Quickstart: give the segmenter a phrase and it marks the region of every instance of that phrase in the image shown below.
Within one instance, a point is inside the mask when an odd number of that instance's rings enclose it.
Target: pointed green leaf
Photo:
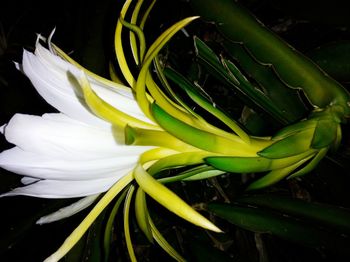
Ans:
[[[287,216],[266,211],[259,208],[243,207],[226,204],[208,204],[207,209],[222,218],[237,226],[254,232],[271,234],[284,239],[310,247],[316,247],[335,246],[345,240],[349,245],[349,240],[338,238],[334,235],[308,224]],[[343,243],[342,246],[347,245]]]
[[[185,262],[186,260],[169,244],[157,228],[154,223],[150,216],[148,218],[150,226],[151,226],[152,232],[153,237],[163,250],[166,252],[177,261],[180,262]]]
[[[253,196],[249,196],[238,199],[238,202],[254,206],[266,208],[270,208],[284,214],[292,215],[301,218],[305,219],[309,219],[313,223],[320,223],[324,225],[338,230],[341,232],[345,231],[350,233],[350,210],[326,204],[310,202],[307,202],[303,200],[281,196],[273,195],[257,195]]]
[[[290,86],[294,88],[299,88],[303,90],[311,104],[318,108],[326,108],[327,106],[337,104],[343,107],[346,115],[350,114],[350,108],[347,104],[350,99],[350,93],[338,83],[326,74],[310,60],[305,57],[294,49],[271,31],[246,10],[235,1],[189,0],[194,8],[203,18],[215,23],[224,37],[234,42],[241,42],[256,59],[261,63],[273,65],[274,69],[280,78]]]
[[[251,83],[249,81],[233,62],[223,59],[219,59],[215,54],[204,42],[197,38],[195,38],[195,44],[197,56],[200,58],[200,62],[202,62],[213,76],[224,83],[235,89],[238,93],[243,101],[247,103],[252,107],[258,107],[261,111],[266,111],[282,123],[288,123],[288,121],[283,114],[283,110],[275,105],[271,99],[258,88]]]
[[[298,90],[292,89],[278,77],[273,68],[270,64],[263,64],[258,62],[244,47],[243,43],[234,43],[230,41],[224,41],[224,46],[230,54],[232,58],[236,59],[238,63],[248,75],[254,79],[260,86],[261,91],[270,99],[274,107],[270,108],[269,104],[265,104],[264,109],[266,112],[278,119],[284,120],[283,124],[290,124],[304,117],[307,113],[307,109],[302,100]],[[278,108],[279,112],[275,111],[276,107]],[[275,114],[279,114],[281,116],[276,117]]]
[[[194,37],[194,43],[197,57],[199,58],[201,63],[204,64],[209,71],[211,73],[217,78],[227,82],[226,83],[238,85],[240,84],[238,80],[236,79],[234,75],[229,75],[227,71],[213,50],[207,46],[204,42],[197,37]]]

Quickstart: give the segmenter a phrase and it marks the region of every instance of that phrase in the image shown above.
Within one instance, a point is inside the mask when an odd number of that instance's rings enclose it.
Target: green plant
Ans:
[[[178,66],[184,62],[179,58],[173,63],[161,58],[162,51],[169,41],[174,41],[174,35],[199,17],[194,16],[181,20],[168,28],[149,46],[143,29],[155,2],[143,9],[143,1],[139,1],[130,9],[132,1],[126,1],[121,10],[115,33],[115,50],[118,69],[110,65],[112,81],[96,75],[80,65],[48,40],[49,52],[38,44],[36,57],[26,53],[23,64],[27,66],[27,74],[44,98],[69,117],[60,121],[72,124],[77,120],[84,122],[87,134],[101,127],[90,119],[91,115],[112,126],[107,131],[103,129],[96,138],[106,142],[111,137],[121,139],[115,146],[123,152],[125,144],[134,150],[125,157],[113,151],[113,156],[129,163],[118,174],[102,172],[104,165],[95,171],[111,180],[99,180],[87,171],[78,172],[74,182],[84,183],[93,189],[86,191],[62,190],[63,197],[91,195],[66,208],[40,219],[40,223],[50,222],[69,216],[95,202],[95,206],[59,249],[46,260],[57,261],[67,254],[89,229],[95,221],[99,222],[96,230],[101,233],[102,213],[107,219],[103,240],[106,260],[110,253],[114,220],[123,202],[123,225],[126,247],[131,260],[137,260],[133,245],[130,221],[133,200],[138,227],[150,243],[157,242],[162,249],[175,259],[180,261],[185,260],[165,238],[157,227],[162,224],[154,221],[155,214],[149,206],[150,197],[170,211],[193,224],[215,232],[221,232],[220,228],[197,211],[205,209],[242,228],[259,233],[268,233],[307,246],[323,248],[329,239],[328,228],[339,228],[339,234],[331,234],[332,243],[342,243],[334,250],[342,250],[349,237],[341,235],[342,230],[349,231],[346,221],[349,215],[348,211],[332,207],[332,212],[342,219],[336,220],[325,211],[328,207],[276,197],[272,199],[265,196],[239,199],[232,205],[206,203],[198,205],[196,210],[169,189],[168,185],[180,182],[213,180],[226,173],[262,173],[262,177],[257,179],[248,185],[247,190],[257,190],[275,184],[286,177],[290,179],[306,174],[313,170],[330,149],[336,150],[341,141],[341,125],[350,115],[350,95],[341,85],[327,75],[309,60],[282,41],[232,1],[191,1],[191,4],[202,17],[214,21],[222,35],[221,43],[227,52],[219,57],[208,45],[198,38],[194,38],[196,54],[199,64],[193,63],[194,67],[199,67],[237,93],[244,103],[269,115],[280,129],[274,136],[253,136],[247,131],[248,125],[254,125],[256,120],[240,123],[219,107],[206,91],[206,86],[199,86],[201,74],[183,73]],[[44,197],[54,197],[61,196],[54,187],[56,180],[73,185],[72,177],[53,172],[35,174],[29,160],[28,166],[19,166],[8,159],[9,151],[2,153],[4,168],[17,171],[29,176],[33,184],[7,193],[7,195],[26,194]],[[58,76],[73,97],[70,101],[88,110],[81,118],[71,112],[69,103],[59,103],[51,98],[50,88],[56,88],[65,93],[43,76],[38,76],[39,69],[25,64],[38,59],[48,64],[53,76]],[[18,116],[5,128],[6,134],[18,147],[13,150],[21,151],[22,140],[17,138],[15,126],[26,118]],[[127,29],[129,34],[127,40],[132,52],[131,60],[127,57],[123,31]],[[92,142],[99,154],[98,159],[104,159],[109,154]],[[43,190],[34,188],[45,181],[53,183]],[[39,155],[35,146],[23,143],[24,147]],[[217,189],[228,203],[230,199],[217,184]],[[102,189],[95,187],[96,181],[107,184]],[[114,94],[118,101],[109,100],[105,94]],[[309,226],[313,223],[321,224],[325,229]],[[105,212],[113,201],[114,205],[110,212]],[[32,118],[39,127],[42,120]],[[307,237],[299,238],[301,232],[307,232]],[[67,145],[63,138],[58,146]],[[310,105],[313,111],[307,115],[307,109]],[[298,94],[304,94],[306,101],[302,100]],[[102,196],[94,194],[108,191]],[[193,105],[202,109],[194,111]],[[199,202],[211,202],[200,198]],[[309,207],[316,213],[307,212]],[[157,72],[157,79],[151,68]],[[56,157],[62,156],[55,151]],[[133,65],[139,69],[132,70]]]

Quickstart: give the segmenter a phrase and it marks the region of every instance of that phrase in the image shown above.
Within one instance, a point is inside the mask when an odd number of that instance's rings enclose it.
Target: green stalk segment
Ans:
[[[202,41],[198,38],[195,38],[195,43],[196,53],[199,60],[207,69],[210,73],[220,81],[235,89],[242,100],[250,106],[258,109],[271,115],[281,123],[287,124],[290,121],[283,115],[283,108],[279,107],[263,92],[257,87],[253,85],[239,69],[230,61],[223,59],[220,60],[212,50]]]
[[[273,67],[269,64],[268,65],[259,63],[246,49],[244,45],[240,43],[235,43],[231,41],[224,41],[223,45],[233,58],[247,74],[257,82],[258,86],[258,91],[263,92],[266,97],[268,97],[275,107],[279,108],[279,112],[271,111],[275,108],[270,108],[268,105],[262,109],[268,112],[277,119],[283,120],[282,124],[289,124],[299,120],[307,114],[307,109],[299,94],[298,90],[293,90],[282,81],[275,72]],[[278,114],[278,119],[273,115]]]
[[[216,1],[206,0],[189,0],[196,11],[205,19],[210,21],[214,21],[223,35],[232,41],[242,43],[256,60],[264,64],[271,64],[280,78],[288,85],[293,88],[302,89],[313,106],[317,108],[325,108],[330,105],[338,105],[342,107],[344,111],[344,116],[350,116],[350,95],[341,85],[326,74],[310,60],[287,44],[273,33],[246,10],[238,5],[235,1],[227,0],[220,0]]]

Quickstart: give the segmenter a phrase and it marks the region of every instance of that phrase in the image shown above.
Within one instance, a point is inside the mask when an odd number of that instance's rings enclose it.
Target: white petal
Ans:
[[[64,85],[60,85],[59,88],[54,89],[68,91],[72,95],[77,96],[80,101],[86,107],[85,103],[82,100],[82,93],[71,83],[75,80],[68,77],[68,71],[75,76],[77,81],[80,74],[80,70],[74,66],[63,60],[59,57],[51,53],[49,50],[38,44],[35,51],[37,62],[42,65],[41,70],[46,69],[47,77],[54,77],[66,82]],[[116,108],[137,118],[150,122],[150,120],[143,114],[135,100],[131,90],[126,88],[114,89],[95,79],[88,77],[90,83],[94,91],[104,100]]]
[[[43,154],[47,156],[57,157],[61,159],[78,159],[101,158],[105,157],[110,158],[114,156],[129,156],[138,155],[148,149],[147,147],[133,146],[128,146],[121,144],[121,137],[125,136],[116,130],[113,131],[111,126],[105,128],[101,128],[87,125],[78,121],[69,118],[62,114],[46,114],[42,117],[29,115],[16,114],[10,121],[5,128],[5,136],[8,141],[18,146],[25,151]]]
[[[112,90],[103,84],[90,79],[91,87],[96,92],[99,97],[117,109],[134,117],[149,123],[152,123],[143,113],[140,109],[135,99],[130,91],[131,97],[124,91],[116,91]],[[127,95],[123,95],[123,93],[126,94]]]
[[[31,184],[40,180],[41,179],[29,177],[24,177],[21,179],[21,183],[25,185],[27,185]]]
[[[0,197],[22,195],[44,198],[68,198],[81,197],[95,194],[107,191],[119,178],[117,177],[113,178],[99,179],[88,181],[70,181],[48,180],[41,180],[35,183],[31,184],[27,186],[17,188],[7,193],[0,195]]]
[[[52,213],[48,215],[41,217],[38,221],[37,219],[36,224],[40,224],[40,225],[49,223],[57,221],[62,219],[67,218],[83,210],[88,207],[95,202],[96,199],[98,198],[99,194],[95,194],[95,195],[88,196],[81,199],[68,206],[61,208],[55,212]]]
[[[119,156],[107,158],[100,158],[83,160],[61,159],[57,157],[51,157],[43,154],[39,154],[25,151],[17,147],[3,151],[0,155],[0,167],[12,172],[22,175],[29,176],[35,178],[74,181],[92,180],[98,178],[107,178],[120,177],[132,169],[138,160],[138,155],[130,156]]]
[[[5,124],[1,126],[0,129],[0,133],[4,134],[4,131],[7,124]]]
[[[50,104],[63,113],[73,118],[92,125],[101,126],[105,126],[108,124],[94,115],[88,110],[82,98],[77,95],[72,84],[68,80],[67,75],[61,72],[55,71],[55,67],[51,66],[51,67],[44,64],[32,53],[24,51],[23,56],[23,69],[25,73],[29,78],[40,95]],[[61,60],[57,56],[55,60]]]

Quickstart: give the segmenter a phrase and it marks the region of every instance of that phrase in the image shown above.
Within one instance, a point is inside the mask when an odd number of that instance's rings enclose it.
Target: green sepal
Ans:
[[[223,174],[225,172],[218,170],[214,170],[213,167],[205,165],[200,165],[185,171],[181,172],[181,173],[174,176],[159,178],[158,181],[162,183],[171,183],[179,181],[188,181],[205,179]]]
[[[109,261],[110,249],[111,244],[112,240],[113,229],[113,225],[115,221],[115,218],[121,205],[125,198],[129,186],[127,186],[120,195],[114,205],[111,212],[109,214],[106,225],[104,231],[104,240],[103,244],[104,250],[104,260],[105,262]]]
[[[187,152],[169,155],[158,160],[147,170],[150,175],[157,177],[159,176],[159,172],[165,170],[173,168],[183,167],[187,166],[204,164],[203,163],[203,159],[211,154],[207,152],[202,152],[204,151],[198,152],[193,151],[191,152]]]
[[[187,181],[191,181],[207,179],[222,175],[226,173],[226,172],[219,170],[207,170],[209,171],[204,171],[194,175],[188,177],[182,180]]]
[[[329,146],[333,143],[337,136],[337,129],[339,124],[334,121],[334,120],[330,118],[326,118],[324,119],[318,119],[317,123],[311,145],[312,148],[319,149],[324,148]]]
[[[130,211],[131,203],[135,189],[135,185],[130,185],[130,187],[128,188],[124,203],[123,216],[123,220],[124,234],[127,250],[129,257],[132,262],[136,262],[137,261],[134,248],[132,241],[130,230],[130,223],[129,219],[130,215]]]
[[[268,173],[261,178],[255,181],[248,186],[246,190],[255,190],[270,186],[278,182],[289,175],[291,173],[306,162],[312,157],[315,155],[313,154],[312,154],[308,156],[295,163],[283,168],[273,170]]]
[[[136,181],[145,193],[146,193],[161,205],[177,215],[182,218],[193,224],[212,231],[217,232],[223,232],[210,221],[194,209],[178,196],[169,189],[159,182],[154,178],[145,170],[141,164],[138,164],[135,168],[133,174]]]
[[[317,123],[315,120],[311,119],[307,120],[304,120],[288,126],[278,131],[272,138],[272,140],[278,141],[302,131],[304,131],[308,129],[315,128],[317,124]]]
[[[259,152],[258,151],[258,155],[263,157],[275,159],[276,158],[281,158],[293,156],[304,152],[310,149],[311,142],[313,135],[314,131],[311,127],[311,129],[306,129],[291,135],[281,140],[277,141]]]
[[[137,222],[141,230],[145,235],[150,243],[154,243],[152,233],[151,227],[149,223],[149,213],[147,208],[146,195],[144,191],[140,188],[138,188],[136,193],[135,200],[135,214]]]
[[[167,94],[170,98],[182,107],[189,113],[196,117],[198,116],[183,100],[172,88],[169,83],[167,77],[166,72],[167,68],[165,68],[162,65],[158,55],[154,58],[153,62],[155,70],[157,74],[158,78]]]
[[[168,67],[166,68],[165,68],[163,72],[165,76],[175,83],[182,89],[186,92],[190,92],[195,93],[197,97],[198,96],[212,103],[212,99],[211,98],[204,90],[193,84],[186,78],[174,69]]]
[[[211,100],[210,96],[205,93],[199,86],[191,83],[183,76],[179,73],[172,69],[168,68],[164,70],[164,74],[170,79],[179,85],[195,103],[201,107],[221,121],[234,131],[237,135],[241,137],[245,142],[249,143],[250,139],[246,133],[240,126],[237,122],[232,119],[224,112]]]
[[[210,152],[226,154],[233,154],[237,152],[238,146],[241,146],[243,151],[244,150],[250,151],[248,153],[254,154],[254,150],[241,140],[231,140],[224,137],[220,136],[214,134],[191,126],[173,117],[155,103],[152,103],[151,109],[153,116],[159,125],[172,135],[176,137],[184,142],[189,144],[193,146]]]
[[[294,156],[278,159],[273,159],[261,157],[208,157],[204,159],[205,163],[216,168],[227,172],[240,173],[244,173],[263,172],[271,170],[283,168],[288,166],[304,158],[308,154],[302,154]]]
[[[316,155],[313,159],[302,168],[291,174],[287,179],[289,179],[297,177],[302,176],[312,171],[325,156],[327,153],[329,149],[330,148],[322,148]]]

